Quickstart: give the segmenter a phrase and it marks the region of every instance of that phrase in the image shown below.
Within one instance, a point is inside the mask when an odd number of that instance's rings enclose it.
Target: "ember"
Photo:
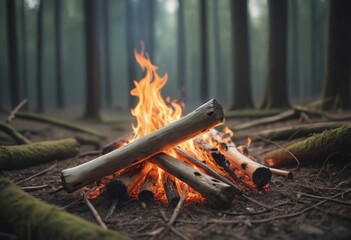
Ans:
[[[253,161],[238,150],[231,139],[233,132],[226,127],[222,133],[212,128],[224,122],[223,108],[214,100],[208,102],[186,116],[182,117],[182,108],[185,103],[171,100],[168,96],[165,101],[161,94],[161,90],[167,81],[168,75],[161,76],[157,75],[157,67],[152,64],[143,47],[141,52],[134,51],[137,62],[146,73],[143,79],[134,82],[135,87],[130,94],[139,98],[138,105],[130,111],[137,120],[137,126],[132,126],[133,132],[104,148],[102,156],[79,166],[62,171],[62,177],[63,185],[69,193],[95,182],[94,189],[89,196],[96,197],[105,190],[112,199],[124,199],[128,197],[138,197],[140,201],[150,202],[155,201],[167,201],[174,207],[179,199],[179,193],[186,185],[190,185],[187,201],[206,201],[215,208],[229,208],[235,193],[241,193],[248,187],[256,186],[261,188],[268,184],[272,175],[270,169]]]

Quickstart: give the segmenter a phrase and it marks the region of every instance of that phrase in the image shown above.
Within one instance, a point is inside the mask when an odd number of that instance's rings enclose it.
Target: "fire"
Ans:
[[[250,147],[252,141],[250,137],[248,137],[247,140],[247,147]]]

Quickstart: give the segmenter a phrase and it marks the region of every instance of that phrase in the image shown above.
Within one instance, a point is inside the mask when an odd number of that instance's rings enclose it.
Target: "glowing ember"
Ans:
[[[250,137],[248,137],[247,140],[247,147],[250,147],[252,141]]]

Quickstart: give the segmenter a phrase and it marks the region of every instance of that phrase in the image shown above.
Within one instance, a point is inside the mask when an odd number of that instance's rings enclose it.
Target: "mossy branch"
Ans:
[[[274,150],[265,154],[264,158],[266,162],[269,166],[276,166],[292,164],[297,162],[291,154],[292,154],[302,163],[308,161],[319,160],[323,161],[329,156],[337,152],[345,152],[350,151],[351,141],[351,122],[338,128],[330,130],[327,130],[322,133],[314,135],[302,141],[292,144],[284,149],[280,149]]]
[[[1,130],[5,133],[12,137],[18,144],[26,144],[31,143],[31,141],[21,134],[15,129],[10,125],[6,123],[0,122],[0,130]]]
[[[55,160],[60,160],[70,158],[75,156],[79,154],[79,143],[75,139],[71,138],[67,138],[61,140],[45,141],[16,146],[0,146],[0,170],[11,170],[20,169],[44,163]]]
[[[39,240],[44,239],[60,240],[69,239],[78,239],[93,240],[98,239],[103,240],[112,239],[119,240],[128,239],[127,237],[122,235],[117,232],[102,229],[102,228],[61,210],[56,207],[40,201],[19,189],[15,184],[5,177],[0,176],[0,219],[2,231],[6,230],[20,239],[35,239]]]
[[[105,138],[105,136],[97,132],[90,129],[86,128],[70,123],[60,120],[54,119],[49,117],[34,113],[26,112],[17,112],[15,115],[16,118],[21,119],[31,120],[50,124],[56,126],[84,133],[103,139]]]

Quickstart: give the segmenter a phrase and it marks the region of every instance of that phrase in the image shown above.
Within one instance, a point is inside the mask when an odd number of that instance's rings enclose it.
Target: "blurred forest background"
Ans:
[[[259,107],[265,103],[266,82],[270,75],[270,65],[281,70],[282,85],[276,84],[277,90],[286,95],[287,102],[303,104],[316,100],[322,95],[327,63],[328,23],[332,0],[185,0],[0,0],[0,108],[11,109],[22,99],[28,99],[28,109],[40,111],[56,108],[78,107],[89,108],[112,107],[117,110],[127,112],[134,105],[129,95],[133,80],[140,80],[142,73],[133,56],[133,49],[141,49],[140,41],[144,41],[148,53],[153,63],[158,66],[160,75],[167,72],[170,78],[163,90],[163,97],[169,96],[173,99],[184,98],[187,107],[193,107],[211,98],[217,98],[225,108],[242,108]],[[275,24],[273,36],[278,36],[272,51],[282,55],[275,66],[269,59],[270,14]],[[346,84],[346,88],[349,93],[350,87]],[[284,105],[274,107],[288,107]]]

